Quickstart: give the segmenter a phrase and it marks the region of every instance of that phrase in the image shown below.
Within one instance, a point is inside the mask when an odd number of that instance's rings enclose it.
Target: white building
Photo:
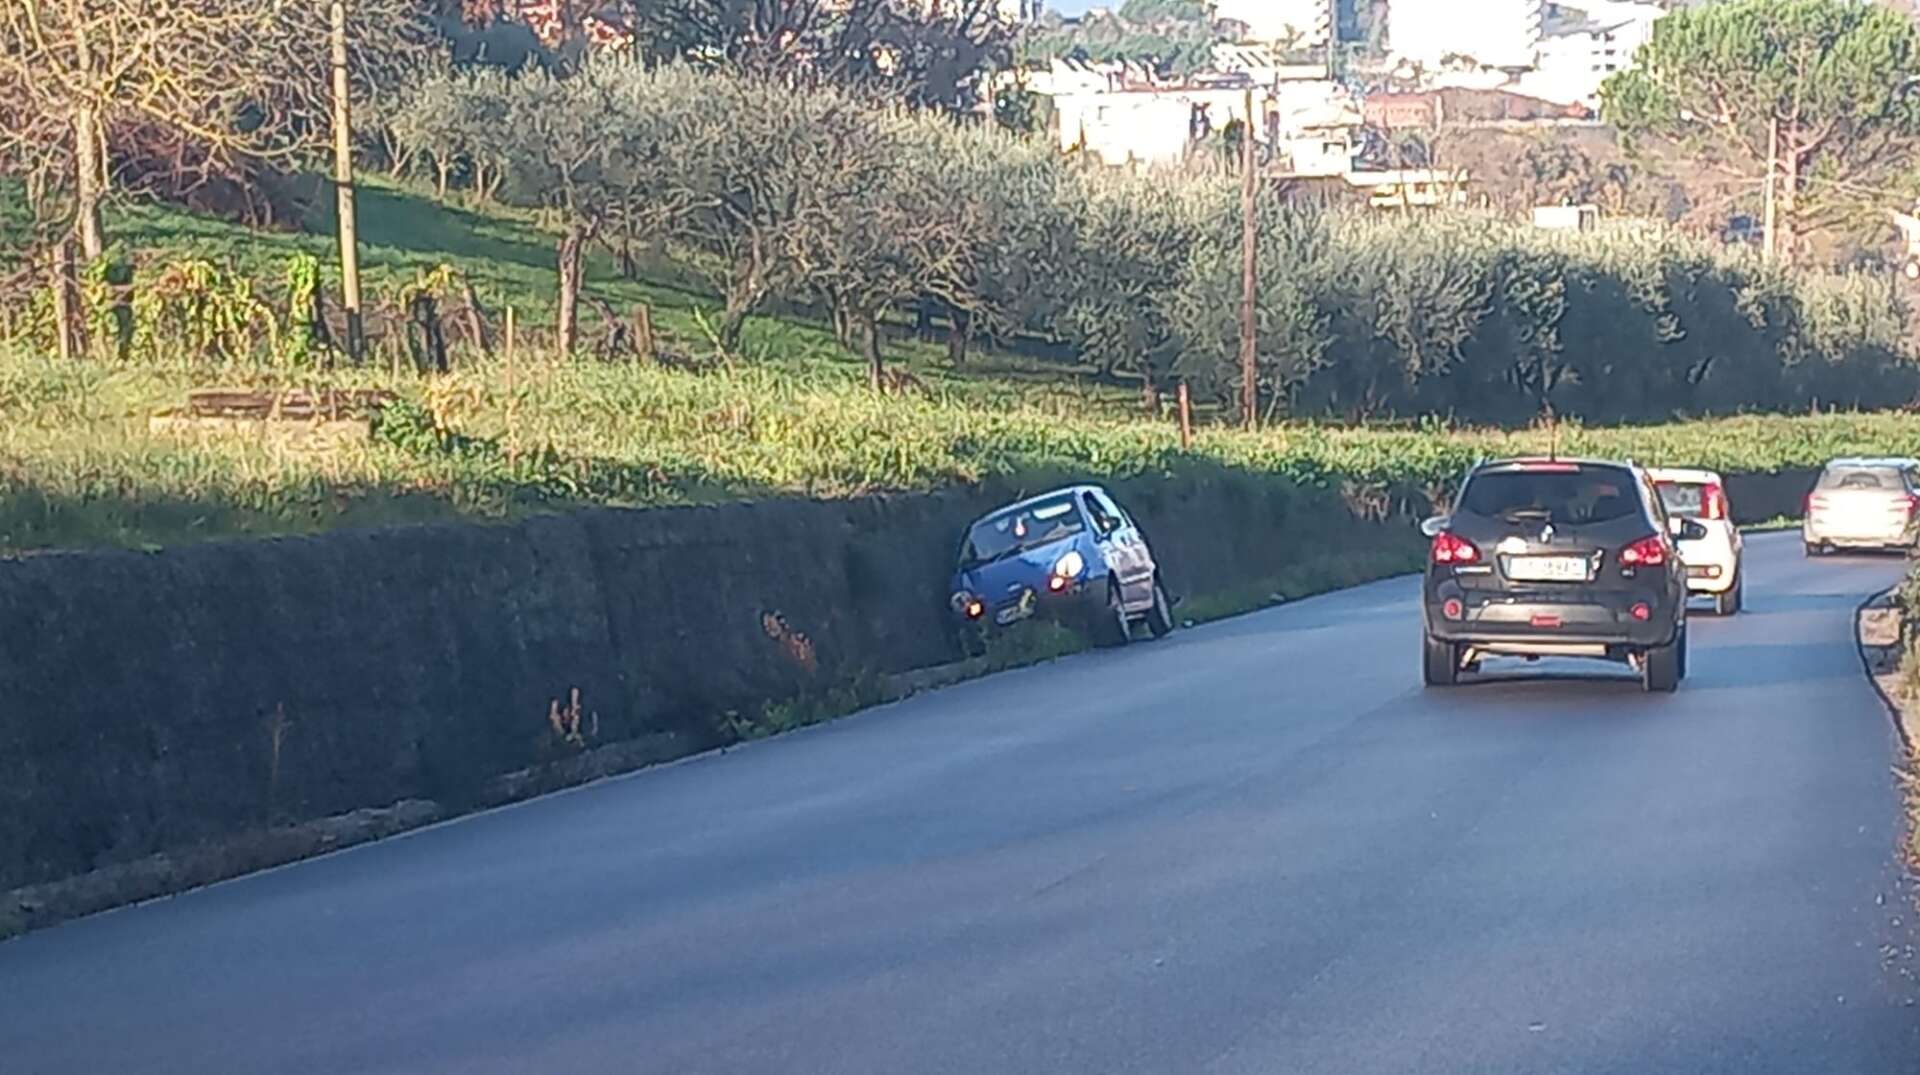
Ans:
[[[1387,29],[1390,50],[1397,56],[1434,71],[1458,63],[1464,58],[1481,67],[1522,69],[1534,67],[1543,32],[1546,0],[1390,0]]]
[[[1196,137],[1204,138],[1245,117],[1246,88],[1191,86],[1172,88],[1066,93],[1053,98],[1062,150],[1081,149],[1112,165],[1177,163],[1188,155]],[[1359,107],[1340,85],[1329,80],[1300,81],[1254,90],[1256,137],[1263,143],[1274,141],[1274,166],[1296,175],[1331,176],[1348,172],[1359,149],[1356,135],[1363,122]]]
[[[1215,10],[1216,19],[1237,21],[1250,27],[1250,40],[1280,43],[1293,48],[1314,48],[1327,46],[1335,31],[1335,0],[1217,0]]]
[[[1016,26],[1038,21],[1045,9],[1045,0],[993,0],[993,11],[1000,21]],[[929,17],[951,16],[959,13],[962,6],[961,0],[919,0],[913,7],[921,15]],[[844,13],[852,4],[852,0],[828,0],[824,6],[826,10]]]
[[[1619,2],[1615,0],[1586,0],[1578,6],[1562,5],[1563,17],[1549,22],[1542,37],[1535,69],[1518,79],[1517,92],[1562,104],[1581,104],[1597,108],[1601,85],[1612,75],[1631,66],[1636,52],[1651,39],[1654,26],[1666,11],[1655,3]]]

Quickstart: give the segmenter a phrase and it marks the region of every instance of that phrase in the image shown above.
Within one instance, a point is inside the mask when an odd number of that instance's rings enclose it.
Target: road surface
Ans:
[[[1694,620],[1692,677],[1677,696],[1644,696],[1623,667],[1541,663],[1550,680],[1497,680],[1437,694],[1417,687],[1415,585],[1397,580],[1054,665],[983,680],[828,725],[0,944],[0,1071],[24,1073],[963,1073],[967,1074],[1580,1072],[1877,1073],[1920,1069],[1920,990],[1910,978],[1911,906],[1898,869],[1893,735],[1850,642],[1854,605],[1899,575],[1894,560],[1803,560],[1790,535],[1750,543],[1749,614]]]

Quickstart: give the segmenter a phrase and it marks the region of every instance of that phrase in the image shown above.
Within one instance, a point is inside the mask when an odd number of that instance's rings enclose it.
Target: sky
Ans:
[[[1047,10],[1056,12],[1066,15],[1077,15],[1097,6],[1105,6],[1116,9],[1119,5],[1120,0],[1050,0],[1047,4]]]

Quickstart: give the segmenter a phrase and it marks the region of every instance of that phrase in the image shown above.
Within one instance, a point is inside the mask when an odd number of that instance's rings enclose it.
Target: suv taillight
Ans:
[[[1668,555],[1666,544],[1656,534],[1639,540],[1623,548],[1619,554],[1620,563],[1625,567],[1646,567],[1659,566],[1666,563]]]
[[[1431,563],[1442,565],[1472,564],[1478,561],[1480,554],[1478,548],[1470,542],[1449,532],[1442,532],[1433,539],[1430,552]]]
[[[1715,482],[1702,486],[1702,519],[1719,520],[1727,518],[1728,507],[1723,487]]]

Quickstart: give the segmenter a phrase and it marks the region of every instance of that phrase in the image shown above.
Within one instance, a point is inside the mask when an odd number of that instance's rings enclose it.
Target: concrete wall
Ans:
[[[769,703],[954,658],[944,598],[959,529],[975,514],[1024,490],[1008,487],[952,495],[830,502],[781,501],[686,509],[586,512],[504,525],[450,525],[191,546],[149,554],[111,551],[53,554],[0,564],[0,892],[272,826],[420,798],[457,808],[491,777],[567,754],[546,720],[552,702],[580,689],[588,740],[597,745],[670,734],[684,751],[725,740],[724,714],[756,715]],[[1114,485],[1159,552],[1176,595],[1249,586],[1258,576],[1360,548],[1409,547],[1406,519],[1386,527],[1357,520],[1336,496],[1241,473],[1211,471]]]

